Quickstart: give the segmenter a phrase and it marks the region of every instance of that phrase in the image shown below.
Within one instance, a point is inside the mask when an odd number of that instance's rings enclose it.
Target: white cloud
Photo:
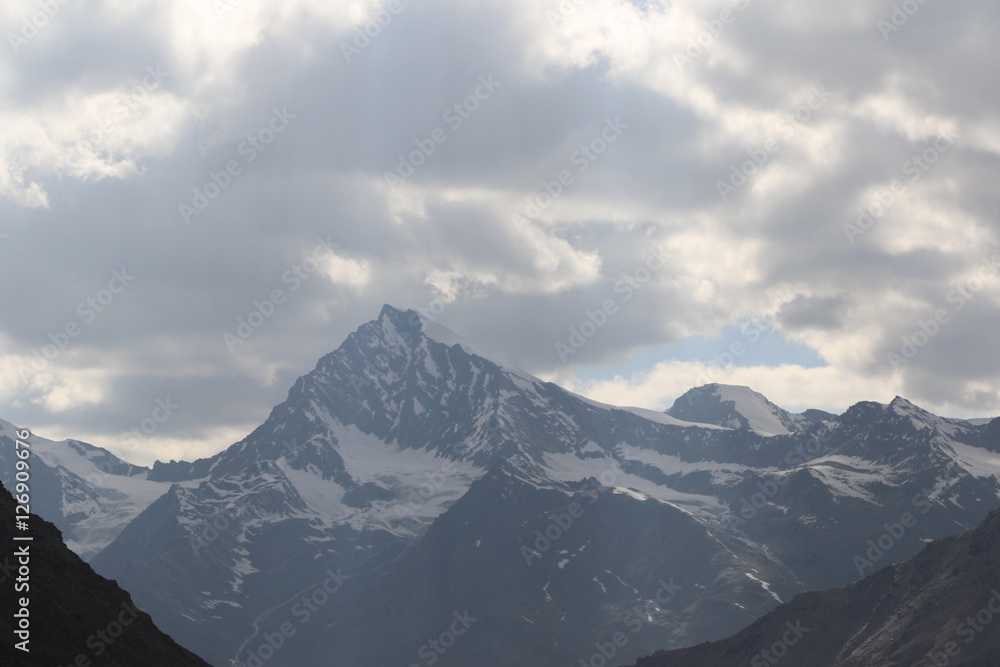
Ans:
[[[371,279],[369,263],[363,260],[355,260],[334,255],[326,259],[326,274],[335,284],[347,286],[359,290],[367,285]]]

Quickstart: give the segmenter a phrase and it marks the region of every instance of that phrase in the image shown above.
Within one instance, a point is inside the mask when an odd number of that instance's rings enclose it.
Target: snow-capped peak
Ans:
[[[451,347],[457,344],[470,353],[486,357],[474,345],[434,319],[415,310],[410,309],[406,310],[385,304],[376,323],[390,340],[400,338],[408,342],[416,343],[415,337],[418,332],[428,339]]]
[[[782,435],[801,430],[809,424],[810,420],[804,416],[791,414],[769,401],[766,397],[746,386],[715,384],[709,384],[690,390],[680,397],[667,412],[671,416],[688,421],[708,423],[731,428],[751,430],[765,436]]]
[[[886,406],[887,412],[903,418],[908,418],[916,430],[930,430],[950,434],[954,433],[955,427],[950,421],[927,411],[905,398],[897,396]]]
[[[781,417],[789,414],[775,405],[762,395],[745,386],[723,385],[717,385],[714,392],[722,402],[732,402],[736,412],[746,418],[749,423],[749,428],[765,435],[787,434],[792,431]]]
[[[888,405],[895,413],[901,416],[909,416],[930,414],[909,400],[897,395]]]

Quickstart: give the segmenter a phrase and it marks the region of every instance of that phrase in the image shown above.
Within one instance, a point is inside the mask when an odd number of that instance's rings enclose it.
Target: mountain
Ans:
[[[287,397],[249,436],[214,456],[192,462],[158,462],[150,469],[112,467],[90,484],[80,465],[96,466],[94,450],[62,443],[41,443],[38,456],[56,471],[47,511],[77,531],[115,515],[110,490],[136,515],[110,523],[116,534],[90,561],[97,571],[120,582],[168,633],[215,665],[322,665],[334,654],[350,665],[552,665],[604,660],[610,666],[628,664],[659,649],[688,646],[729,636],[799,592],[843,585],[918,552],[928,541],[975,527],[1000,499],[997,423],[939,418],[904,400],[858,403],[840,416],[811,410],[794,416],[748,388],[711,385],[693,390],[666,413],[600,404],[487,358],[447,329],[414,313],[386,306],[292,386]],[[869,559],[855,559],[907,512],[916,524]],[[75,513],[66,498],[86,491],[104,500]]]
[[[545,489],[496,470],[483,477],[430,528],[424,538],[378,581],[345,590],[345,608],[356,612],[340,616],[336,640],[323,642],[319,632],[310,637],[314,648],[303,656],[302,664],[320,664],[331,646],[350,665],[410,664],[432,653],[420,649],[450,627],[446,620],[457,611],[477,619],[462,643],[441,657],[441,665],[567,665],[581,650],[620,632],[651,628],[626,648],[628,656],[644,650],[656,636],[666,636],[681,646],[692,638],[718,635],[773,607],[778,594],[790,595],[797,584],[789,571],[759,547],[703,523],[683,509],[624,488],[600,488],[586,483],[564,489]],[[382,632],[393,627],[395,642],[386,643]]]
[[[386,307],[376,321],[362,327],[295,384],[284,402],[248,438],[209,460],[154,465],[148,478],[177,484],[134,521],[93,562],[96,569],[126,584],[169,630],[220,665],[236,657],[245,661],[282,622],[301,620],[272,663],[305,664],[310,651],[379,660],[414,660],[427,638],[465,609],[481,619],[463,645],[482,632],[485,645],[517,644],[525,624],[537,623],[546,642],[555,641],[564,658],[580,640],[617,624],[614,607],[645,605],[672,573],[665,569],[649,582],[644,553],[628,571],[618,571],[619,554],[594,548],[591,560],[603,568],[585,577],[585,593],[533,611],[517,607],[533,596],[545,601],[539,574],[550,570],[557,591],[573,591],[577,568],[562,562],[569,549],[643,537],[649,527],[627,519],[627,508],[646,501],[667,535],[681,527],[702,542],[699,578],[690,580],[693,607],[719,625],[698,621],[696,639],[740,628],[798,588],[794,575],[756,546],[699,517],[718,515],[725,507],[714,497],[668,488],[620,467],[650,467],[622,456],[629,443],[674,442],[663,450],[725,451],[736,443],[714,437],[722,428],[696,427],[658,413],[618,409],[583,400],[558,387],[478,356],[471,347],[415,315]],[[479,533],[495,531],[494,517],[480,516],[481,507],[504,507],[513,498],[520,503],[505,515],[510,524],[506,540],[487,540],[467,555],[466,572],[488,559],[508,577],[506,604],[496,597],[483,609],[481,588],[468,581],[452,605],[428,607],[426,593],[412,587],[435,580],[442,557],[461,550],[462,532],[442,529],[467,512]],[[578,526],[550,550],[534,534],[548,530],[557,516]],[[560,632],[551,632],[568,607],[599,608],[580,630],[567,620]],[[301,606],[302,599],[330,579],[335,590],[317,612]],[[673,610],[661,614],[666,633],[650,635],[684,642],[687,624],[667,622]],[[602,486],[652,491],[600,495],[573,500]],[[739,602],[709,614],[707,608],[725,597]],[[356,622],[360,618],[380,618],[390,612],[386,627]],[[574,501],[590,510],[576,518],[566,513]],[[763,585],[753,578],[755,570],[771,580]],[[596,522],[608,512],[622,520]],[[343,633],[329,633],[330,623],[343,627]],[[447,660],[465,660],[456,649]],[[400,639],[389,646],[385,631]],[[357,642],[355,631],[370,638]]]
[[[659,654],[640,660],[635,667],[732,667],[773,665],[779,661],[804,667],[930,666],[995,667],[1000,651],[1000,518],[998,509],[972,531],[933,542],[912,559],[880,570],[845,588],[802,594],[771,612],[731,638],[718,642]]]
[[[761,394],[743,386],[723,385],[716,383],[693,388],[677,399],[665,413],[682,420],[712,424],[730,428],[751,430],[766,436],[791,433],[801,431],[818,422],[836,416],[813,409],[802,414],[792,414],[775,405]]]
[[[0,644],[0,664],[22,667],[51,667],[55,665],[98,665],[110,667],[207,667],[207,663],[181,647],[157,629],[148,614],[136,608],[131,597],[114,583],[100,577],[63,543],[62,535],[55,526],[32,513],[27,517],[28,531],[16,534],[31,537],[30,541],[16,541],[14,528],[15,502],[7,488],[0,485],[0,512],[6,520],[0,522],[0,541],[6,546],[0,579],[7,590],[0,598],[0,630],[5,638]],[[28,622],[27,635],[16,636],[15,630],[23,630],[23,622]],[[26,621],[21,604],[22,599],[28,599]],[[14,646],[26,640],[27,653]],[[21,570],[23,565],[28,571],[27,577]]]
[[[171,484],[149,481],[149,469],[124,462],[107,450],[76,440],[54,441],[32,436],[36,454],[32,459],[32,475],[34,482],[32,504],[38,513],[54,523],[65,536],[68,546],[85,560],[89,560],[114,540],[121,531],[151,503],[169,490]],[[16,426],[0,419],[0,482],[11,489],[14,478],[16,456],[14,445]]]

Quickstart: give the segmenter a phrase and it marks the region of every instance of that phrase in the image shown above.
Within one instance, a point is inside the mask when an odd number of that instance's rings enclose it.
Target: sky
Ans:
[[[997,58],[1000,6],[990,1],[612,0],[287,0],[6,0],[0,14],[0,417],[47,437],[85,439],[136,463],[209,456],[247,435],[286,395],[293,382],[387,304],[417,309],[504,361],[599,401],[664,409],[689,388],[712,382],[749,385],[786,409],[844,410],[860,400],[890,401],[897,393],[938,414],[960,417],[1000,416],[1000,248],[997,217],[1000,206],[1000,64]]]

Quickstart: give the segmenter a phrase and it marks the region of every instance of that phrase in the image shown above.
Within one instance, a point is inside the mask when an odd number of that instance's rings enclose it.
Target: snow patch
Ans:
[[[783,604],[783,600],[775,593],[771,589],[771,585],[767,582],[760,579],[750,572],[744,572],[745,576],[756,582],[760,584],[764,590],[777,600],[777,602]]]
[[[644,501],[649,500],[649,496],[644,495],[646,494],[639,493],[630,489],[621,487],[614,487],[613,493],[618,494],[626,495],[636,500],[640,501]]]
[[[295,488],[317,518],[328,526],[347,524],[356,530],[381,529],[398,536],[411,537],[419,533],[463,495],[484,472],[470,463],[444,458],[432,451],[400,447],[397,443],[387,443],[370,434],[363,433],[355,426],[346,426],[324,414],[319,414],[337,443],[334,447],[343,460],[346,471],[359,485],[371,484],[390,492],[395,496],[388,500],[376,500],[359,509],[342,503],[346,489],[332,480],[325,480],[317,473],[291,469],[287,462],[277,462],[281,472]]]
[[[954,460],[963,468],[975,477],[1000,479],[1000,455],[987,450],[951,441],[949,445],[954,452]]]
[[[734,403],[734,410],[748,420],[749,428],[762,435],[769,436],[787,434],[791,432],[781,419],[777,406],[773,406],[763,395],[754,391],[748,387],[728,385],[716,385],[712,392],[723,401]]]
[[[727,512],[727,507],[715,497],[681,492],[636,475],[623,472],[619,461],[611,457],[599,458],[580,458],[574,453],[546,453],[544,471],[549,480],[560,482],[578,482],[591,478],[597,479],[601,484],[614,487],[622,492],[626,489],[661,502],[668,503],[698,516],[713,516]]]
[[[109,474],[95,464],[94,459],[107,459],[111,462],[126,463],[106,450],[72,440],[52,441],[33,434],[32,441],[33,454],[59,474],[60,469],[83,481],[85,487],[70,477],[64,477],[71,486],[69,490],[90,491],[95,497],[80,497],[68,498],[63,494],[60,510],[64,517],[85,514],[86,518],[76,522],[73,529],[64,535],[67,546],[85,560],[90,560],[114,540],[126,525],[170,489],[171,482],[148,481],[148,469],[134,466],[141,471],[132,476]],[[202,480],[193,480],[180,485],[188,488],[197,486]],[[6,422],[1,422],[4,432],[14,427]]]

